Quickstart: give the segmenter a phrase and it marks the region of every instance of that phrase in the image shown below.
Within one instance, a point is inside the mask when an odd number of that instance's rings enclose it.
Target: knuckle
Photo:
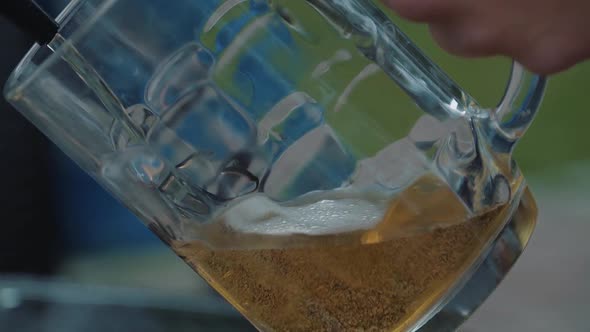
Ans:
[[[469,30],[467,39],[468,49],[476,55],[482,56],[493,55],[501,51],[502,45],[502,38],[500,33],[494,26],[488,25],[480,25]]]

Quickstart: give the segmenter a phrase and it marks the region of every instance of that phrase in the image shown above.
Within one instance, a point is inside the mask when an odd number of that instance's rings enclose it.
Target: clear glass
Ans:
[[[260,330],[351,330],[438,331],[454,329],[483,301],[505,274],[527,242],[536,218],[536,209],[522,175],[511,156],[514,145],[528,127],[541,101],[546,81],[514,64],[506,94],[497,108],[483,108],[415,48],[373,1],[365,0],[198,0],[82,0],[72,2],[58,18],[62,30],[48,46],[35,46],[12,75],[5,88],[6,98],[85,170],[132,211]]]

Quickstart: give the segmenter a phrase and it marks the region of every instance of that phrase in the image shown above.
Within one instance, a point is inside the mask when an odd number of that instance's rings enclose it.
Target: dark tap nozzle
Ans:
[[[59,27],[55,20],[51,17],[32,0],[0,0],[0,15],[4,17],[15,25],[21,30],[26,33],[38,43],[42,45],[49,43],[58,32]]]

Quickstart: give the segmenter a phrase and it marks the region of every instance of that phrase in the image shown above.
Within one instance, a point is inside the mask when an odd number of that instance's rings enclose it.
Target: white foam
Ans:
[[[382,218],[388,201],[387,196],[379,194],[357,193],[349,191],[332,191],[328,193],[314,193],[287,205],[281,205],[261,195],[252,196],[242,201],[225,212],[222,217],[227,225],[236,231],[245,233],[281,236],[297,234],[312,235],[323,235],[360,230],[365,230],[374,227]]]

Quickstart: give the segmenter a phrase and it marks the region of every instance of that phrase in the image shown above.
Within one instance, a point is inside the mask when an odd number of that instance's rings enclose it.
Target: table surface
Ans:
[[[533,181],[531,186],[537,198],[540,213],[537,227],[528,247],[502,284],[464,326],[460,331],[467,332],[522,331],[548,332],[559,331],[567,332],[587,331],[590,327],[590,243],[590,185],[583,173],[590,170],[589,166],[571,172],[572,180],[560,181],[561,185],[543,185],[543,181]]]

